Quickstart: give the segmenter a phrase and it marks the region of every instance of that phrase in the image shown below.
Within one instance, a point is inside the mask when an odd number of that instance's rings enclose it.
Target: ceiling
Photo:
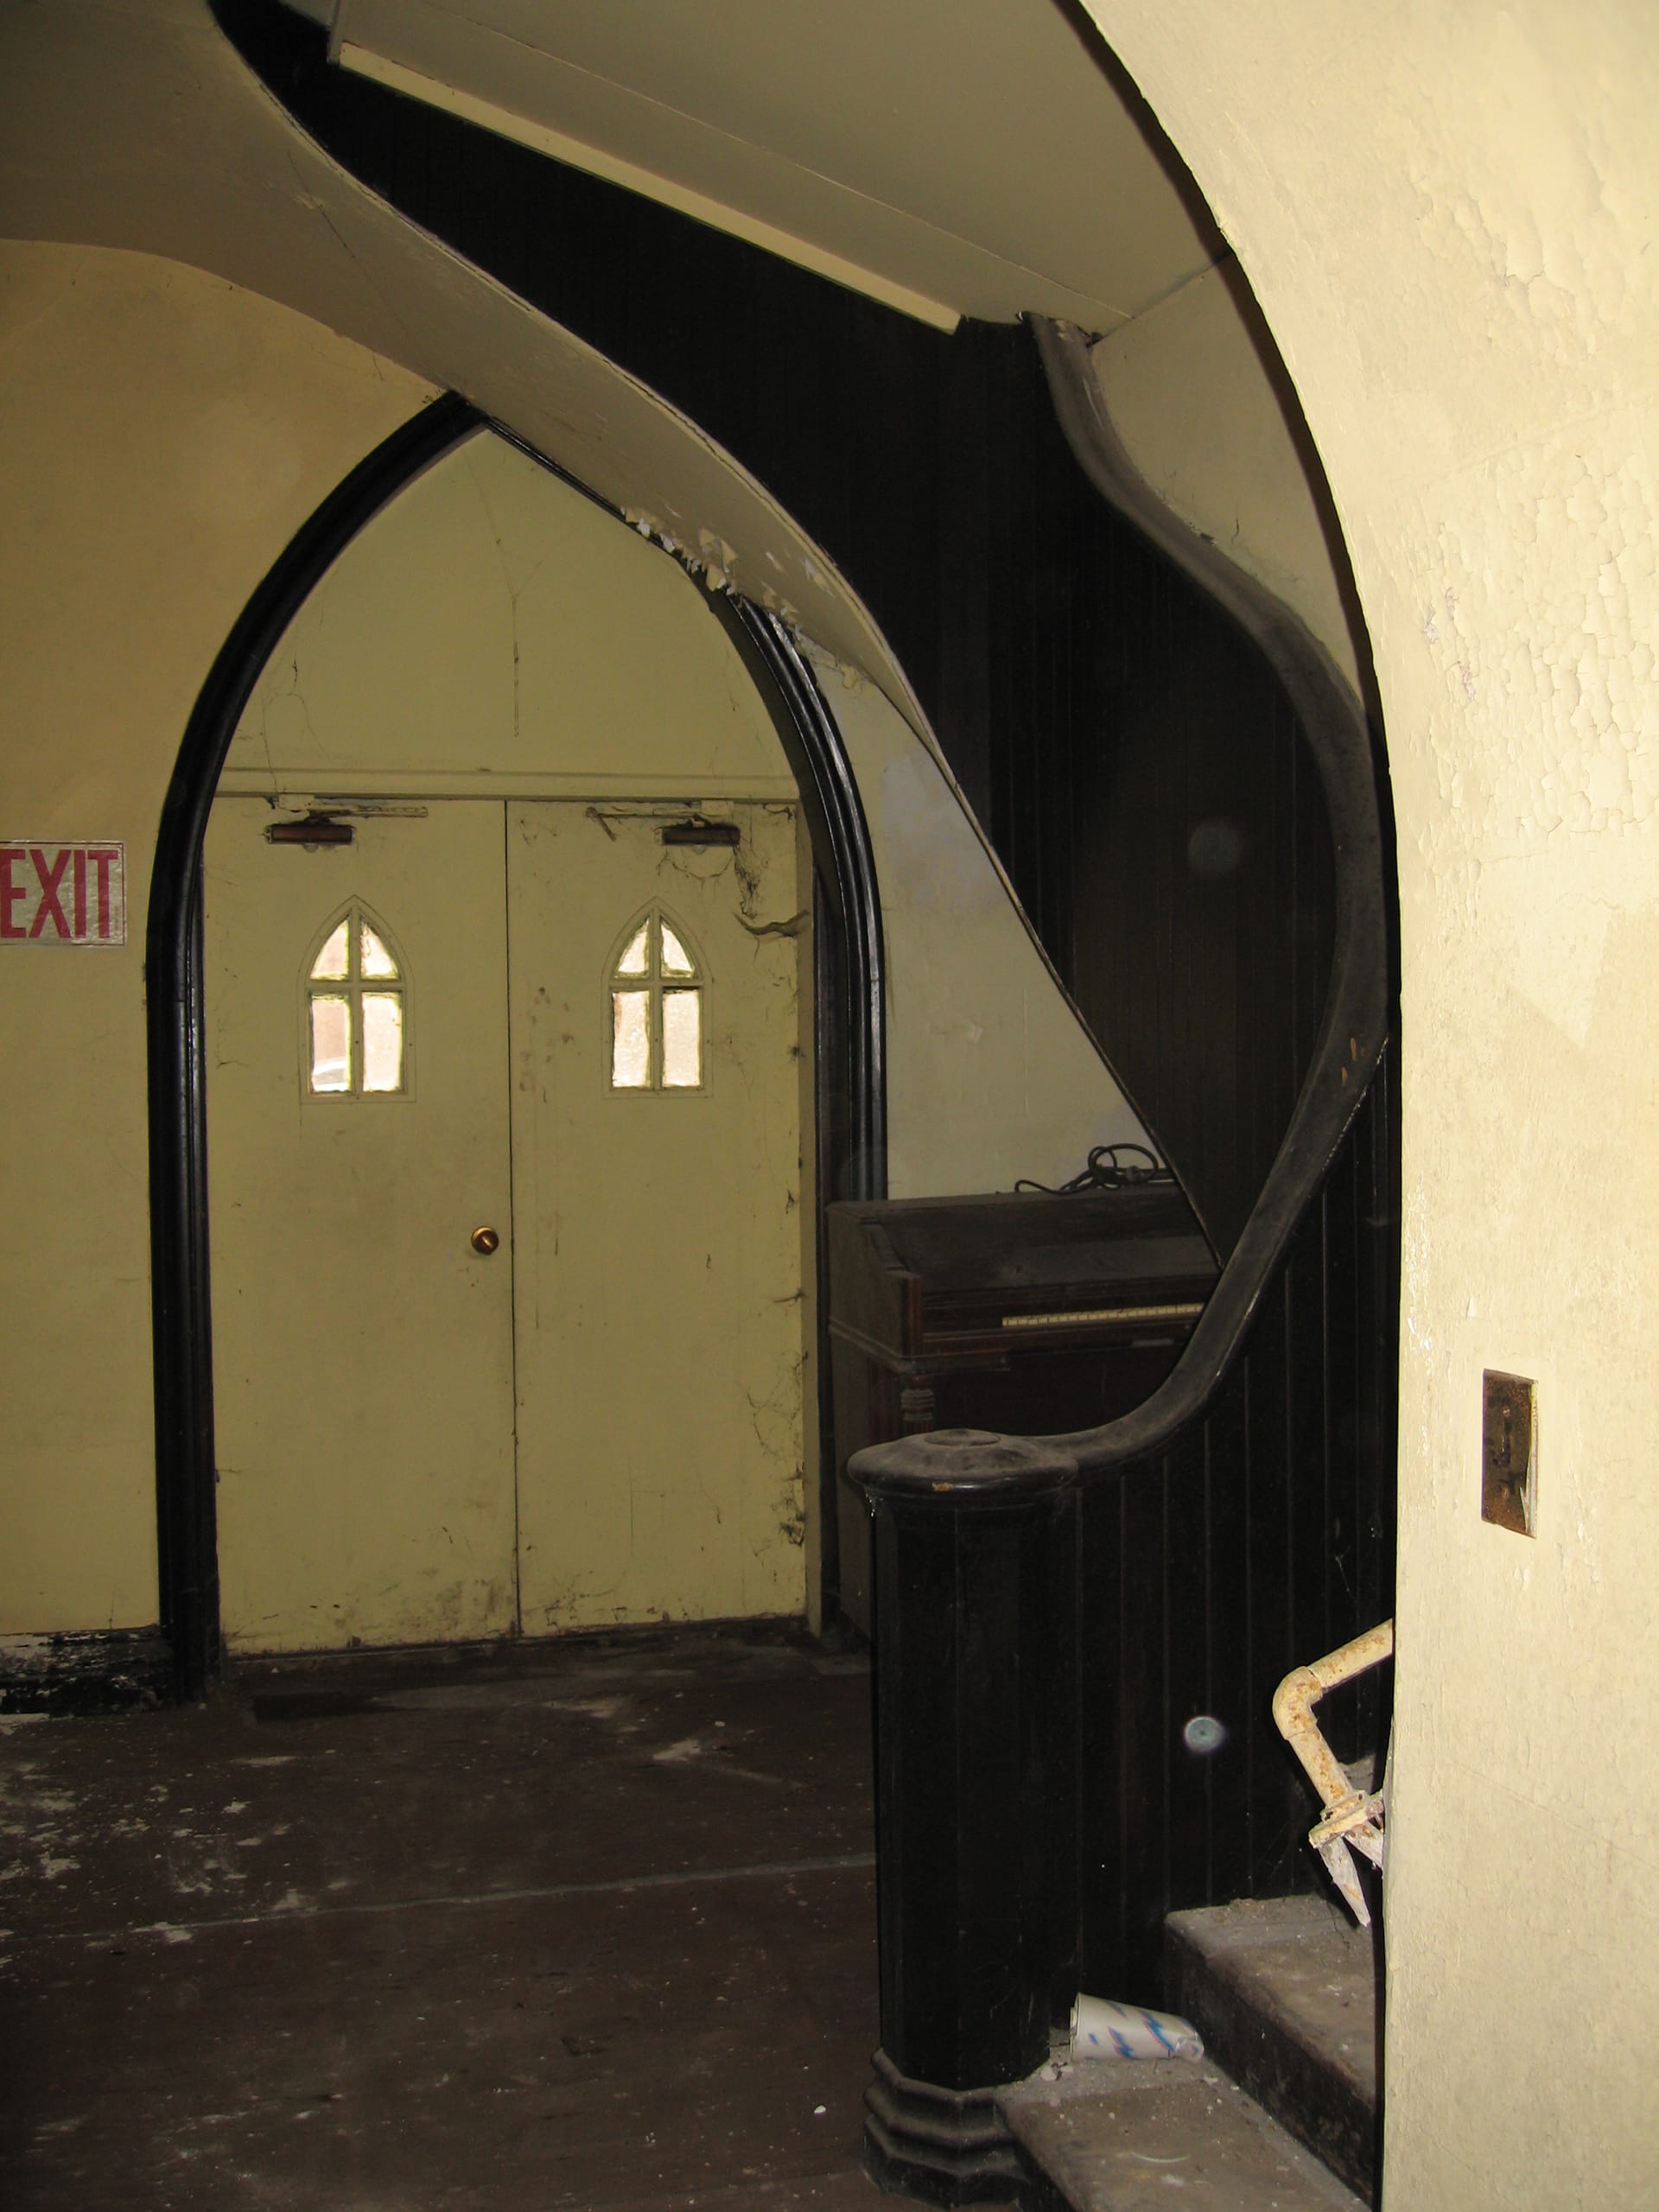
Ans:
[[[727,0],[716,10],[665,0],[288,0],[331,30],[331,51],[342,66],[671,205],[947,328],[963,315],[1009,321],[1031,310],[1109,332],[1178,289],[1225,250],[1212,224],[1172,171],[1132,90],[1066,0]]]

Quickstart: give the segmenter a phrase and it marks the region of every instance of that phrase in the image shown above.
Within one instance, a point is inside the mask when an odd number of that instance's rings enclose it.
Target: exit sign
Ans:
[[[110,946],[124,944],[127,932],[124,843],[114,841],[52,842],[15,839],[0,841],[0,944]]]

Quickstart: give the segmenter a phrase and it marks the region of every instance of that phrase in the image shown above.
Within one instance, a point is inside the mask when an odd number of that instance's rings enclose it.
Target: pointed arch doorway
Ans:
[[[216,658],[187,724],[160,823],[147,925],[152,1278],[160,1599],[177,1695],[198,1699],[213,1685],[220,1664],[218,1474],[207,1160],[208,1046],[203,950],[203,849],[208,817],[243,715],[264,670],[310,594],[370,523],[444,456],[487,426],[479,413],[454,394],[442,397],[372,452],[319,507],[258,586]],[[793,779],[810,860],[813,966],[812,1029],[804,1073],[813,1102],[814,1229],[826,1196],[879,1196],[886,1190],[885,959],[876,873],[857,785],[836,726],[797,645],[779,618],[745,601],[721,597],[710,605],[760,701]],[[821,1546],[810,1592],[830,1612],[836,1603],[835,1525],[818,1500]],[[819,1447],[819,1487],[834,1456]]]
[[[506,441],[482,437],[429,467],[308,586],[219,724],[192,988],[201,991],[213,1293],[213,1534],[227,1642],[245,1650],[307,1650],[664,1619],[798,1614],[824,1600],[814,1300],[818,1195],[874,1171],[879,995],[854,998],[879,938],[857,798],[812,680],[769,616],[718,608],[683,569]],[[641,1069],[623,1063],[628,1021],[645,1046]]]

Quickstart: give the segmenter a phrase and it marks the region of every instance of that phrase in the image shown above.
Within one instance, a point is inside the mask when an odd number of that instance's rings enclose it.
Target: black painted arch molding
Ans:
[[[720,594],[715,601],[772,714],[803,799],[815,855],[830,908],[841,969],[839,1038],[844,1135],[836,1190],[820,1198],[880,1198],[887,1192],[886,1010],[885,949],[874,852],[855,776],[839,731],[807,664],[781,618],[741,596]]]
[[[220,1657],[209,1246],[201,852],[209,812],[233,734],[261,672],[307,597],[353,537],[423,471],[476,431],[493,429],[591,499],[595,494],[457,394],[438,397],[370,453],[316,508],[257,588],[217,655],[189,716],[161,813],[147,920],[146,978],[153,1348],[160,1612],[175,1697],[198,1700],[216,1680]],[[884,954],[874,858],[851,766],[808,666],[784,624],[747,602],[718,606],[760,687],[798,781],[836,943],[841,1096],[835,1101],[844,1194],[877,1198],[885,1192]]]
[[[161,1626],[170,1647],[175,1693],[186,1700],[201,1696],[218,1672],[219,1639],[208,1229],[201,863],[206,823],[229,746],[258,676],[306,597],[348,543],[403,487],[485,422],[475,407],[446,394],[403,425],[358,465],[314,512],[258,585],[215,658],[189,717],[161,814],[149,907],[146,948],[153,1342]]]

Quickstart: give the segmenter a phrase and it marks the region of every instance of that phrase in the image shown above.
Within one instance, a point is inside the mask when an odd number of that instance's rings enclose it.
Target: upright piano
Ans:
[[[1217,1275],[1217,1257],[1179,1186],[1171,1179],[1065,1195],[1007,1194],[833,1204],[827,1209],[833,1395],[836,1454],[841,1607],[868,1633],[868,1526],[861,1496],[844,1479],[847,1459],[866,1446],[946,1426],[1036,1435],[1095,1427],[1136,1408],[1164,1380],[1203,1309]]]

